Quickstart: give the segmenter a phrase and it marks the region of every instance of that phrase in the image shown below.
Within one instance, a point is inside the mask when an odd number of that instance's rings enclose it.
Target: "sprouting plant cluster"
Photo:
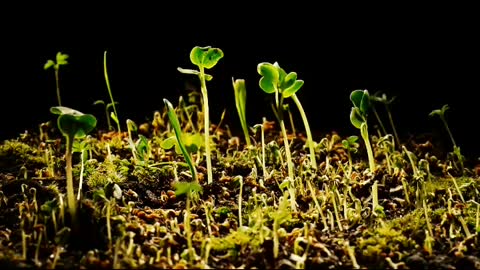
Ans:
[[[49,59],[44,68],[54,67],[56,77],[58,105],[49,109],[56,117],[56,124],[41,123],[37,132],[26,133],[0,144],[0,265],[51,268],[306,268],[392,269],[435,268],[444,265],[465,269],[478,266],[480,222],[479,177],[454,140],[445,116],[448,106],[432,111],[431,116],[439,116],[452,142],[452,151],[443,156],[432,155],[435,146],[429,141],[406,140],[398,136],[390,107],[393,101],[383,93],[370,94],[367,90],[353,90],[345,102],[351,101],[350,122],[360,133],[343,136],[332,132],[319,139],[312,136],[306,111],[302,108],[300,90],[305,82],[293,71],[287,72],[277,63],[262,62],[257,65],[258,81],[247,88],[245,79],[232,79],[236,108],[243,134],[242,140],[225,125],[210,123],[208,97],[207,82],[214,78],[205,72],[219,65],[225,53],[219,48],[193,47],[189,59],[198,69],[177,68],[180,73],[198,76],[201,88],[200,104],[191,103],[180,96],[176,106],[167,99],[149,122],[138,125],[130,119],[120,119],[112,93],[104,53],[104,74],[110,102],[99,100],[95,104],[104,104],[107,127],[98,127],[96,117],[61,105],[58,68],[66,63],[67,55],[59,53],[55,62]],[[266,119],[252,125],[247,118],[247,91],[261,91],[272,96],[273,122]],[[294,127],[291,115],[297,111],[288,106],[291,100],[301,117],[306,136],[301,136]],[[384,104],[386,115],[381,114],[377,104]],[[388,117],[389,128],[382,121],[382,117]]]

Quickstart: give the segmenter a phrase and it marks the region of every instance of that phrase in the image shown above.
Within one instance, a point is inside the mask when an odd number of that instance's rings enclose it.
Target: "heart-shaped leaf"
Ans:
[[[361,114],[359,108],[353,106],[350,115],[350,120],[353,126],[357,128],[358,129],[360,129],[362,123],[364,123],[364,119]]]
[[[178,196],[187,195],[191,192],[201,192],[202,190],[202,188],[198,183],[194,182],[176,182],[174,185],[175,191],[175,195]]]
[[[277,85],[279,81],[279,76],[278,69],[273,65],[269,63],[264,62],[257,65],[257,69],[258,73],[263,76],[261,77],[259,84],[260,88],[265,92],[269,94],[274,93],[277,89]]]
[[[76,138],[81,138],[85,137],[88,133],[94,129],[96,125],[96,119],[93,115],[87,114],[76,116],[68,114],[61,114],[58,119],[58,127],[62,133],[66,136],[72,136]]]
[[[165,139],[160,143],[160,147],[167,150],[172,148],[172,147],[176,145],[177,142],[176,137],[177,136],[173,135]]]
[[[57,65],[64,65],[68,64],[67,60],[69,56],[70,55],[64,54],[63,54],[60,52],[58,52],[56,56],[56,59]]]
[[[192,50],[190,54],[190,59],[192,63],[200,67],[203,67],[209,69],[215,66],[218,62],[224,55],[222,50],[218,48],[213,48],[209,46],[203,47],[196,46]]]
[[[287,98],[293,95],[294,94],[303,86],[304,82],[303,80],[296,80],[293,85],[288,88],[284,90],[283,90],[282,94],[284,98]]]
[[[294,84],[297,79],[297,75],[296,72],[290,72],[284,79],[284,80],[281,85],[282,90],[283,89],[286,89],[290,87]]]

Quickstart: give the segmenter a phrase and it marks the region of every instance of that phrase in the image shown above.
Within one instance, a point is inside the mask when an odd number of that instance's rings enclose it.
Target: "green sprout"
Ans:
[[[342,144],[347,151],[349,165],[348,176],[350,178],[353,168],[353,163],[351,154],[354,153],[356,153],[358,150],[359,144],[357,143],[358,137],[359,136],[350,136],[346,139],[342,140]]]
[[[205,69],[210,69],[214,67],[217,63],[224,55],[223,51],[218,48],[213,48],[209,46],[203,47],[195,46],[191,51],[190,55],[190,59],[192,63],[198,66],[199,70],[197,70],[178,68],[181,73],[197,75],[200,81],[203,101],[204,124],[205,140],[205,148],[207,168],[208,180],[208,184],[212,183],[213,177],[212,172],[212,168],[210,152],[209,131],[210,124],[209,121],[209,112],[208,97],[207,92],[206,81],[210,81],[213,77],[210,75],[205,73]]]
[[[178,197],[186,195],[186,210],[184,222],[188,248],[188,258],[191,265],[195,256],[195,251],[193,247],[192,240],[192,232],[190,227],[191,203],[194,193],[202,192],[202,187],[196,182],[176,182],[174,185],[175,191],[175,195]]]
[[[267,93],[270,94],[274,93],[277,110],[275,114],[283,126],[283,116],[280,109],[283,109],[283,99],[286,98],[291,97],[299,110],[305,127],[307,138],[307,142],[310,152],[310,158],[312,167],[316,169],[317,167],[315,155],[315,150],[311,132],[305,112],[296,94],[297,91],[303,86],[304,82],[303,80],[297,80],[297,72],[291,72],[287,74],[283,68],[282,69],[276,61],[274,64],[264,62],[259,64],[257,68],[258,73],[263,76],[259,83],[262,90]]]
[[[355,90],[351,92],[350,99],[354,106],[351,111],[350,120],[353,126],[360,130],[361,135],[364,141],[366,146],[369,163],[370,172],[374,173],[375,169],[375,164],[373,152],[369,139],[367,121],[367,115],[371,105],[370,102],[369,94],[367,90]]]
[[[236,107],[239,117],[247,146],[251,146],[250,135],[249,137],[248,127],[246,119],[246,91],[245,80],[243,79],[238,79],[234,80],[232,77],[233,89],[234,87],[235,101]]]
[[[195,166],[193,164],[190,154],[187,149],[183,140],[182,132],[181,127],[174,109],[172,105],[167,99],[163,99],[164,102],[168,109],[167,113],[169,120],[171,123],[174,129],[176,138],[178,143],[178,147],[179,147],[185,159],[185,160],[189,167],[192,175],[192,179],[196,182],[198,182],[196,170]]]
[[[117,111],[115,106],[116,102],[114,101],[113,96],[111,90],[110,84],[108,76],[107,67],[107,60],[106,55],[107,57],[107,51],[105,51],[104,54],[104,75],[107,87],[108,92],[110,97],[113,110],[110,115],[117,125],[117,130],[120,134],[121,130],[120,123]]]
[[[61,106],[61,98],[59,84],[59,70],[61,65],[65,65],[68,64],[67,58],[68,60],[69,55],[58,52],[56,55],[56,62],[50,59],[46,62],[44,66],[44,70],[46,70],[52,67],[53,67],[55,72],[56,90],[58,105]]]
[[[67,200],[73,226],[75,226],[77,205],[76,203],[73,186],[72,161],[72,155],[73,143],[75,138],[83,138],[91,131],[95,128],[97,121],[93,115],[89,114],[84,114],[76,110],[67,107],[59,106],[49,108],[51,113],[59,115],[57,121],[57,126],[66,139],[66,168],[67,190]]]
[[[438,115],[443,123],[447,131],[452,143],[453,147],[453,153],[456,157],[460,165],[460,170],[463,174],[464,170],[464,166],[463,164],[464,158],[460,151],[460,147],[458,147],[450,130],[447,122],[445,117],[445,113],[449,108],[448,104],[444,104],[441,109],[437,109],[430,112],[429,116],[433,116]]]
[[[114,103],[110,103],[106,104],[103,100],[98,100],[94,102],[93,105],[97,105],[101,104],[104,105],[106,117],[108,129],[109,131],[113,130],[113,126],[111,124],[109,110],[112,106],[113,108]],[[118,102],[115,102],[115,104],[118,104]]]
[[[384,104],[389,120],[391,126],[394,134],[395,140],[399,148],[401,146],[398,134],[397,133],[393,120],[389,105],[394,101],[396,97],[395,96],[390,99],[388,99],[385,93],[382,93],[380,97],[380,92],[376,92],[373,96],[370,97],[372,101],[378,102]],[[386,136],[387,133],[376,111],[374,106],[372,106],[372,110],[373,110]]]

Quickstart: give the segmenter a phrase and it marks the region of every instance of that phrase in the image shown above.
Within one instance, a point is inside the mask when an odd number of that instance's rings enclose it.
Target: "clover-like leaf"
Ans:
[[[357,128],[358,129],[360,129],[362,123],[364,123],[364,119],[362,115],[361,114],[360,109],[356,107],[352,107],[352,109],[350,115],[350,120],[353,126]]]
[[[258,73],[263,76],[261,77],[259,84],[260,88],[265,92],[269,94],[273,93],[277,90],[277,86],[279,81],[279,73],[277,68],[273,65],[269,63],[265,62],[264,62],[257,65],[257,69]]]
[[[283,90],[282,93],[283,97],[286,98],[287,98],[293,95],[294,94],[303,86],[304,82],[303,80],[296,80],[293,85],[288,88]]]
[[[64,65],[68,64],[67,60],[69,56],[70,55],[64,54],[63,54],[60,52],[58,52],[56,56],[56,61],[57,65]]]
[[[44,70],[50,69],[49,68],[54,66],[55,64],[53,60],[49,60],[45,63],[44,68]]]
[[[218,48],[212,48],[211,46],[201,47],[197,46],[192,49],[192,50],[190,54],[190,59],[192,63],[200,67],[205,67],[203,68],[209,69],[215,66],[218,62],[224,55],[222,50]]]

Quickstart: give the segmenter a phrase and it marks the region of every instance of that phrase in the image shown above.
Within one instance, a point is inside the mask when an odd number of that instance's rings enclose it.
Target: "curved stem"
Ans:
[[[104,74],[108,91],[112,104],[116,119],[117,119],[116,124],[117,122],[117,128],[119,133],[121,132],[120,123],[117,111],[116,110],[115,104],[111,90],[108,75],[107,68],[107,64],[106,59],[107,51],[105,51],[104,54]]]
[[[292,98],[297,106],[298,108],[304,123],[305,128],[307,137],[307,142],[310,152],[310,158],[313,169],[317,169],[317,167],[315,153],[312,135],[311,132],[307,118],[304,110],[299,100],[296,95],[297,94],[292,94]]]

